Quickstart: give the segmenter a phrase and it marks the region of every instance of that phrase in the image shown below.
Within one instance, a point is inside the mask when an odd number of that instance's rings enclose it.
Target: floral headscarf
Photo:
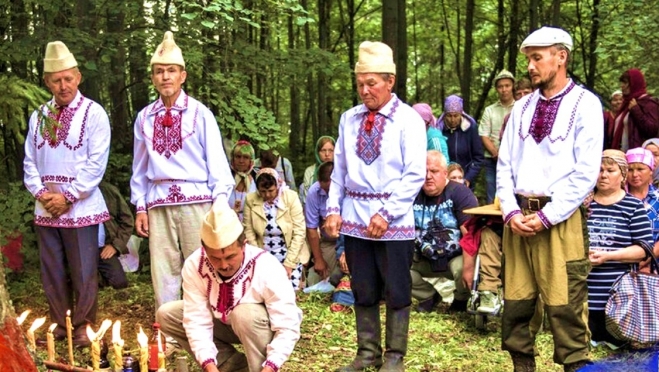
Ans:
[[[269,204],[279,205],[280,197],[284,191],[284,190],[289,189],[288,185],[282,180],[278,172],[272,168],[266,167],[259,170],[256,175],[256,180],[258,180],[262,174],[268,174],[275,178],[278,192],[274,200],[268,203]]]
[[[247,141],[241,140],[236,143],[232,149],[231,154],[231,161],[230,165],[235,174],[234,178],[236,186],[243,182],[244,182],[245,186],[245,190],[249,190],[253,180],[250,174],[253,170],[255,157],[255,152],[253,146]],[[240,172],[235,168],[234,163],[234,156],[238,152],[242,154],[247,154],[251,157],[249,169],[245,172]]]
[[[457,112],[461,114],[463,118],[465,118],[473,125],[477,124],[476,123],[475,119],[470,116],[463,111],[463,99],[456,95],[451,95],[445,99],[444,106],[444,111],[438,119],[435,126],[437,128],[440,130],[444,130],[444,118],[447,113]]]

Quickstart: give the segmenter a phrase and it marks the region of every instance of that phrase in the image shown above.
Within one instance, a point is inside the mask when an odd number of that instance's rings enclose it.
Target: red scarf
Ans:
[[[621,149],[622,139],[624,129],[624,119],[629,112],[629,104],[632,99],[637,99],[646,94],[646,83],[643,75],[641,71],[637,69],[631,69],[626,72],[629,77],[629,94],[623,96],[623,102],[614,122],[615,128],[614,134],[611,146],[612,149]]]

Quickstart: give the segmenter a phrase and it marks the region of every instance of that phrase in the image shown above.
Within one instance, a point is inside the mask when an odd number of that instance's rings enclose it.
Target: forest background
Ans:
[[[101,103],[109,113],[113,131],[110,157],[106,177],[128,197],[133,147],[133,122],[138,111],[158,97],[150,82],[149,59],[166,30],[172,30],[186,60],[188,76],[184,89],[213,110],[223,135],[233,141],[244,137],[261,149],[275,148],[292,161],[298,183],[306,166],[314,162],[314,141],[321,135],[337,135],[340,113],[359,103],[353,72],[358,46],[363,40],[381,40],[393,47],[397,68],[396,94],[409,103],[428,102],[439,116],[445,96],[459,93],[464,99],[466,112],[479,119],[484,108],[497,100],[492,80],[503,67],[520,77],[526,75],[526,60],[517,47],[530,32],[543,25],[563,26],[575,40],[569,72],[574,80],[596,93],[607,106],[610,94],[619,87],[618,77],[629,68],[641,68],[652,94],[659,81],[659,45],[657,41],[659,10],[654,1],[590,0],[155,0],[143,1],[103,0],[0,0],[0,84],[6,92],[0,95],[0,246],[14,234],[21,234],[26,261],[26,272],[8,272],[9,287],[16,309],[30,307],[44,315],[46,310],[38,274],[38,258],[32,225],[34,201],[22,184],[25,135],[30,112],[51,97],[42,81],[45,44],[58,39],[66,43],[77,59],[84,79],[79,89],[87,96]],[[487,371],[510,369],[507,355],[499,351],[496,322],[488,325],[489,335],[480,335],[465,321],[469,318],[433,314],[430,318],[414,317],[411,328],[415,338],[407,366],[414,370],[456,370]],[[338,358],[348,360],[355,348],[353,318],[329,315],[326,298],[311,297],[300,302],[305,311],[304,334],[300,349],[306,352],[295,355],[287,370],[301,370],[310,365],[321,371],[336,365]],[[131,276],[131,287],[126,292],[104,291],[100,298],[103,316],[125,316],[132,326],[147,323],[154,310],[147,271]],[[551,336],[542,333],[543,370],[558,370],[551,360]]]

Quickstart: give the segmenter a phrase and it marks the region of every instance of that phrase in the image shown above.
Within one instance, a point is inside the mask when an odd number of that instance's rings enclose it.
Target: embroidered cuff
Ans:
[[[212,358],[208,358],[210,359],[206,359],[201,365],[202,372],[204,370],[206,366],[212,363],[213,364],[217,364],[216,360]]]
[[[136,212],[137,214],[142,213],[147,213],[147,211],[146,207],[142,206],[139,206],[136,208]]]
[[[521,210],[514,210],[505,216],[504,220],[504,224],[506,224],[507,225],[512,218],[513,217],[518,214],[521,214]]]
[[[273,362],[269,360],[266,360],[264,364],[263,363],[263,367],[268,367],[272,368],[274,372],[278,372],[280,367],[278,366]]]
[[[340,208],[338,207],[328,207],[326,211],[326,214],[327,216],[332,215],[340,214]]]
[[[43,194],[49,191],[48,189],[44,187],[36,193],[34,197],[38,200]]]
[[[64,192],[63,195],[72,205],[74,203],[79,199],[75,197],[71,192],[67,190],[67,191]]]
[[[394,220],[394,216],[389,213],[383,206],[377,213],[382,217],[389,223],[390,223]]]
[[[537,212],[537,215],[544,226],[546,230],[552,227],[553,226],[546,216],[543,212],[542,210],[541,210]]]

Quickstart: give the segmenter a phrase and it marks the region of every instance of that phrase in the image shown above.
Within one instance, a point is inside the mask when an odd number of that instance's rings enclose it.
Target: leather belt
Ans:
[[[543,196],[527,196],[516,194],[516,199],[521,209],[529,211],[534,212],[540,211],[547,203],[551,202],[551,197]]]

